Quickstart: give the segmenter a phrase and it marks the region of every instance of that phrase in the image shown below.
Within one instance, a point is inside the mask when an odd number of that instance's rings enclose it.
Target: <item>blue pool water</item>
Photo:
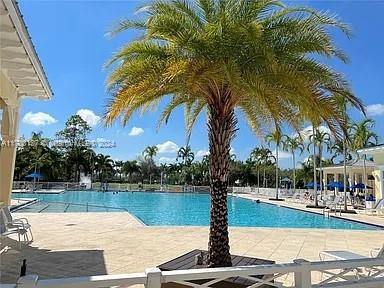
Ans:
[[[181,225],[204,226],[209,225],[209,217],[210,199],[209,194],[195,193],[169,193],[121,192],[117,194],[92,191],[68,191],[61,194],[36,194],[20,193],[14,194],[14,198],[38,198],[44,202],[58,202],[97,205],[107,207],[119,207],[127,210],[148,225]],[[351,229],[370,230],[379,229],[377,227],[331,217],[327,218],[320,215],[282,207],[276,205],[264,203],[257,203],[253,201],[236,197],[228,197],[229,226],[254,227],[276,227],[309,228]],[[64,204],[52,203],[43,212],[64,212]],[[84,206],[71,205],[65,212],[84,212]],[[112,211],[114,210],[94,207],[88,211]],[[30,211],[34,213],[32,204]]]

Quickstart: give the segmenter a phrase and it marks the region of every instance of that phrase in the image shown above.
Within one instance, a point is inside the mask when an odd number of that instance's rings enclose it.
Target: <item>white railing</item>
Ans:
[[[367,258],[366,259],[335,261],[325,261],[311,262],[301,259],[294,260],[294,263],[221,268],[198,269],[171,271],[161,271],[157,268],[152,268],[148,269],[143,273],[83,277],[43,280],[39,280],[37,275],[30,275],[20,278],[17,284],[5,288],[86,288],[117,287],[127,287],[140,284],[147,288],[160,288],[162,284],[169,283],[177,283],[185,287],[204,288],[208,288],[217,283],[233,277],[240,277],[249,280],[254,283],[247,286],[248,288],[265,287],[264,285],[271,287],[323,288],[340,287],[346,288],[361,287],[370,287],[375,288],[384,287],[384,258]],[[293,286],[278,282],[279,278],[293,273],[294,282]],[[312,276],[313,272],[322,273],[320,279],[316,281]]]

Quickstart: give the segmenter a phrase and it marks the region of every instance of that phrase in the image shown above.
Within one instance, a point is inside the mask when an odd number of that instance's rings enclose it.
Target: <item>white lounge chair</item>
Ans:
[[[384,216],[384,198],[382,199],[380,199],[378,203],[377,202],[373,209],[367,209],[365,210],[366,214],[371,215]]]
[[[355,253],[345,250],[335,250],[333,251],[323,251],[319,253],[319,257],[321,261],[330,260],[354,260],[370,258],[368,256],[363,255]],[[384,248],[384,243],[381,248],[371,249],[370,253],[370,257],[372,258],[384,258]],[[356,277],[360,278],[365,276],[361,269],[356,269],[352,270],[347,270],[340,272],[343,274],[350,271],[354,272]],[[380,269],[379,270],[375,269],[367,268],[364,270],[368,271],[368,275],[375,273],[383,274],[384,271]],[[333,276],[326,281],[331,280],[337,277]],[[384,259],[383,259],[383,263],[384,263]]]
[[[18,237],[19,249],[21,248],[21,235],[23,238],[24,243],[28,243],[29,242],[28,237],[28,231],[20,226],[16,226],[12,228],[9,228],[5,221],[4,214],[1,209],[0,218],[0,238],[7,237],[11,235],[17,234]],[[6,249],[2,249],[1,253],[8,251],[7,246]]]
[[[25,230],[30,233],[31,237],[31,239],[29,240],[33,241],[33,236],[31,226],[27,218],[17,218],[15,219],[13,218],[11,213],[9,207],[2,207],[0,211],[4,220],[5,224],[9,229],[16,228],[20,228]]]

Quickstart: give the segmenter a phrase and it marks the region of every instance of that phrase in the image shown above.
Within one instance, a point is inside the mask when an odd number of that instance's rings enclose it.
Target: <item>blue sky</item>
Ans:
[[[183,117],[183,111],[179,110],[174,113],[167,126],[156,129],[159,112],[148,113],[143,116],[135,115],[125,128],[118,124],[106,129],[96,121],[102,116],[108,98],[105,87],[105,80],[108,74],[103,65],[123,44],[136,36],[133,32],[126,32],[110,40],[105,35],[119,19],[135,17],[134,10],[145,2],[139,1],[67,1],[53,0],[49,1],[21,0],[19,4],[30,33],[55,94],[50,101],[37,101],[25,99],[22,105],[22,118],[19,134],[29,137],[32,131],[42,131],[46,137],[52,137],[56,131],[62,129],[67,118],[78,112],[94,124],[91,139],[100,138],[115,141],[117,147],[97,150],[116,159],[124,160],[137,158],[146,146],[162,144],[157,158],[161,161],[170,161],[176,157],[175,148],[185,145],[185,133]],[[303,4],[336,13],[345,22],[350,24],[354,34],[351,41],[335,33],[336,42],[347,52],[351,60],[348,65],[335,62],[333,66],[345,74],[352,84],[354,92],[367,105],[370,117],[376,120],[375,130],[383,137],[384,119],[384,57],[382,52],[384,46],[382,13],[384,9],[384,1],[293,1],[285,3],[298,5]],[[261,142],[249,129],[244,121],[240,120],[237,136],[232,146],[238,159],[248,158],[249,152]],[[205,120],[202,116],[194,129],[190,143],[194,151],[201,155],[208,149]],[[291,160],[288,156],[283,154],[280,164],[286,167],[290,166]],[[363,118],[358,112],[351,112],[356,121]]]

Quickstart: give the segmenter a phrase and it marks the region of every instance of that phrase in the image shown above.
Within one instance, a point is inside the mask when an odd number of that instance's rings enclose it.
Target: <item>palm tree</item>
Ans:
[[[144,150],[142,154],[145,160],[149,160],[147,164],[150,166],[148,166],[149,170],[149,184],[151,184],[152,180],[152,172],[154,164],[153,158],[156,156],[158,149],[158,147],[156,146],[147,146]]]
[[[374,127],[375,123],[374,120],[370,119],[365,119],[360,122],[356,123],[353,123],[350,127],[349,131],[351,135],[351,147],[352,151],[356,152],[359,149],[366,147],[373,146],[378,144],[379,138],[377,134],[370,130]]]
[[[117,172],[119,175],[119,180],[121,184],[122,172],[122,168],[124,164],[124,162],[120,160],[118,160],[114,162],[114,167]]]
[[[278,1],[220,0],[195,0],[191,1],[175,0],[170,2],[154,1],[141,11],[147,14],[136,21],[122,20],[112,34],[130,29],[139,29],[142,33],[141,37],[126,44],[108,63],[114,65],[107,84],[112,97],[105,116],[105,124],[110,125],[122,115],[123,125],[128,122],[134,112],[151,110],[170,97],[170,101],[162,113],[159,123],[167,122],[174,108],[184,106],[188,136],[200,112],[206,112],[210,155],[211,216],[208,250],[208,267],[231,266],[229,247],[227,198],[231,140],[235,137],[237,125],[236,107],[241,111],[255,132],[263,132],[265,127],[280,127],[284,124],[298,128],[302,118],[326,122],[336,133],[343,124],[338,108],[334,107],[335,97],[344,97],[363,110],[360,100],[353,96],[343,76],[321,62],[321,56],[347,60],[344,54],[334,44],[328,32],[328,28],[336,28],[349,35],[348,27],[330,15],[310,9],[287,7]]]
[[[288,135],[284,135],[283,138],[283,149],[288,152],[292,153],[293,167],[293,189],[295,193],[296,183],[296,160],[295,156],[297,155],[295,153],[298,149],[300,154],[301,155],[304,149],[304,146],[302,142],[302,138],[299,136],[289,137]]]
[[[332,154],[331,159],[332,163],[335,163],[335,159],[340,156],[343,156],[344,154],[344,141],[343,141],[339,139],[335,139],[335,140],[331,145],[329,149],[329,150]],[[350,152],[349,153],[349,148],[347,144],[346,155],[345,159],[350,160],[352,159],[352,156]]]
[[[331,142],[331,137],[329,133],[328,132],[322,131],[319,129],[315,129],[313,134],[309,135],[309,139],[315,149],[314,150],[315,154],[316,154],[316,147],[318,150],[318,154],[320,161],[319,160],[320,180],[320,193],[322,193],[323,189],[323,185],[322,164],[322,158],[324,146],[329,147]],[[315,197],[315,206],[318,206],[317,195],[317,188],[318,187],[314,187],[315,192],[316,190]],[[317,182],[313,184],[317,186]],[[315,159],[316,159],[316,155],[315,155]],[[314,167],[316,167],[315,164]]]
[[[139,173],[140,171],[140,169],[138,165],[136,160],[131,160],[133,161],[128,161],[124,162],[122,169],[122,172],[126,175],[128,175],[128,179],[130,186],[131,187],[132,177],[133,174],[135,173]],[[130,187],[130,189],[131,191],[132,189]]]
[[[261,147],[260,152],[261,155],[260,156],[261,165],[263,166],[263,188],[266,188],[267,181],[266,176],[266,166],[268,166],[276,163],[276,157],[275,157],[270,149],[263,147]]]
[[[276,172],[275,170],[276,176],[275,182],[276,190],[276,198],[274,199],[278,200],[279,182],[279,163],[278,165],[279,157],[279,152],[280,146],[282,142],[283,138],[283,136],[280,129],[275,129],[271,134],[267,135],[265,139],[268,143],[270,145],[271,143],[275,143],[275,152],[276,162],[275,160]]]
[[[260,166],[262,165],[263,161],[262,157],[263,153],[262,148],[257,147],[253,149],[250,154],[249,160],[252,164],[256,166],[257,176],[257,184],[258,190],[259,192],[260,184]]]
[[[181,147],[178,151],[176,160],[177,162],[180,157],[182,161],[185,166],[188,166],[193,162],[194,158],[194,154],[192,151],[191,147],[188,145],[184,147]]]
[[[113,169],[113,166],[114,162],[110,157],[109,155],[98,154],[96,157],[96,162],[95,167],[96,165],[98,172],[99,170],[99,180],[102,182],[106,180],[107,180],[108,174],[109,171],[110,173]]]

